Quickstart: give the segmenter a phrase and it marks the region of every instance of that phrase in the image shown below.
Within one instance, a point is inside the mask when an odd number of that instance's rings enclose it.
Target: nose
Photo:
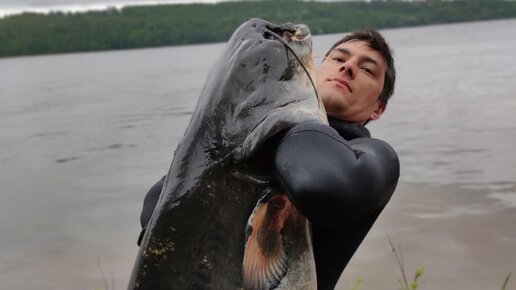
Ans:
[[[343,74],[348,74],[350,78],[350,79],[354,79],[354,78],[356,75],[357,69],[356,64],[351,60],[347,60],[349,61],[344,62],[339,69],[339,72]]]

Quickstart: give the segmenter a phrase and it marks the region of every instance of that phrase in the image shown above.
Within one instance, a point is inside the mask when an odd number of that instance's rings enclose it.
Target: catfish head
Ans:
[[[187,133],[202,132],[204,139],[208,138],[219,154],[214,160],[230,156],[236,160],[246,159],[266,140],[280,131],[309,120],[316,120],[320,122],[327,122],[324,108],[317,96],[312,75],[312,40],[308,26],[291,24],[275,25],[260,19],[251,19],[237,29],[227,44],[227,49],[211,71],[198,104],[204,110],[196,110]]]

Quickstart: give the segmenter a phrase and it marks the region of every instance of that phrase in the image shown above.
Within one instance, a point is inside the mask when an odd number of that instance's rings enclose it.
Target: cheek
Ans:
[[[331,76],[332,71],[331,70],[331,66],[325,61],[320,65],[316,71],[317,77],[321,79],[325,79]]]
[[[365,94],[366,98],[368,101],[368,103],[373,103],[377,101],[382,91],[383,87],[383,81],[380,86],[379,82],[370,82],[370,83],[364,86],[364,88],[367,93]]]

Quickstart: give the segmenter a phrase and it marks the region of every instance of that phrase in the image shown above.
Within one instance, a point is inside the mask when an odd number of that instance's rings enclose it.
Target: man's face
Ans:
[[[358,40],[354,40],[340,44],[336,47],[321,64],[319,68],[316,72],[318,94],[322,100],[328,115],[344,120],[362,124],[370,119],[374,120],[378,119],[385,109],[385,104],[378,99],[383,88],[385,75],[387,69],[387,65],[380,53],[368,47],[366,42]]]

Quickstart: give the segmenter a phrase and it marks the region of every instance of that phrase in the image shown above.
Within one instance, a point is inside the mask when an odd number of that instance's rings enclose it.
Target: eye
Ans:
[[[332,60],[334,60],[335,62],[339,62],[342,63],[346,61],[342,58],[340,57],[333,57]]]
[[[372,75],[373,75],[373,74],[372,70],[366,67],[362,67],[362,70],[366,72],[367,74]]]

